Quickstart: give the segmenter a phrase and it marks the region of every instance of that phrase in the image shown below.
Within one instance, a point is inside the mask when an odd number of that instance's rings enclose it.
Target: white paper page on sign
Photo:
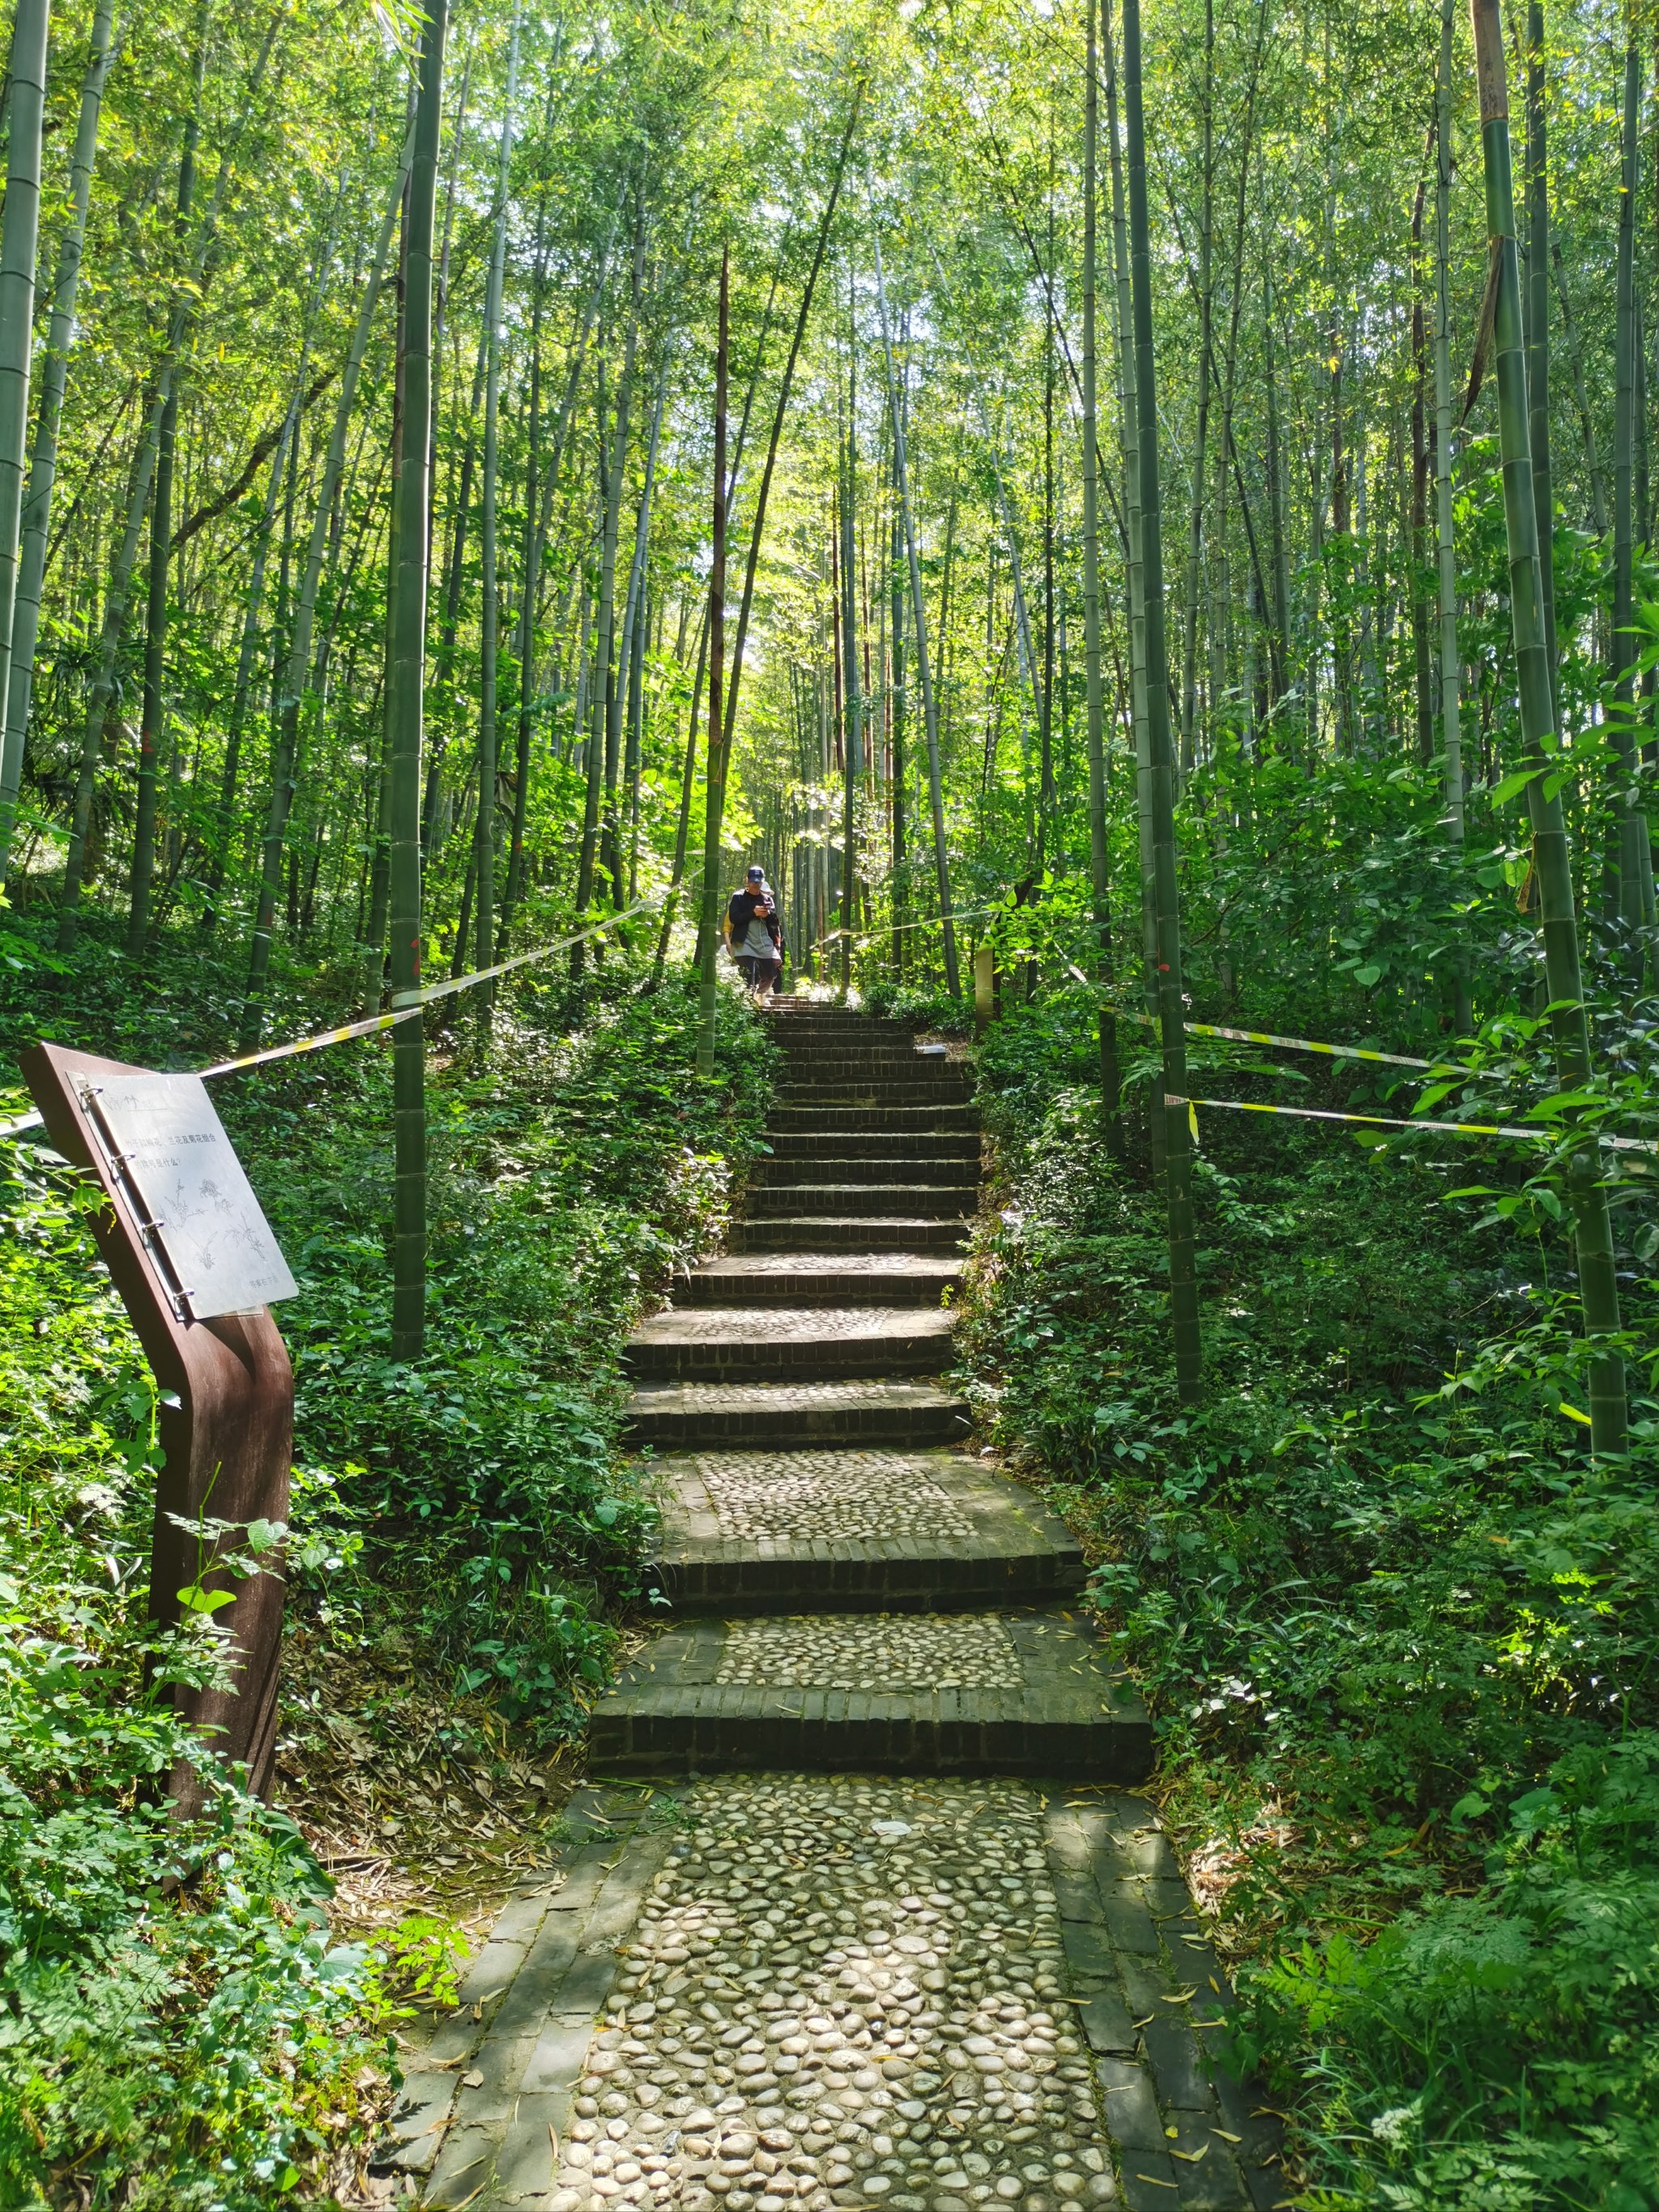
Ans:
[[[142,1073],[106,1077],[95,1092],[95,1108],[155,1228],[158,1241],[197,1320],[264,1306],[297,1294],[297,1286],[200,1078],[190,1074]]]

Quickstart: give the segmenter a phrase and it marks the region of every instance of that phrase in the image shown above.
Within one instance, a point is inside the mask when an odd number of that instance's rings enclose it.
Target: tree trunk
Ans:
[[[617,686],[618,714],[633,732],[632,707],[643,639],[639,629],[639,611],[644,599],[651,512],[668,380],[668,362],[665,360],[653,410],[626,599]],[[631,891],[624,898],[624,886],[619,872],[613,885],[613,905],[619,910],[633,899]],[[636,752],[629,750],[624,765],[630,782],[638,763]]]
[[[1542,617],[1555,722],[1561,725],[1553,556],[1553,505],[1549,422],[1549,295],[1550,235],[1545,93],[1543,0],[1529,0],[1528,27],[1526,191],[1528,229],[1525,328],[1528,404],[1528,435],[1539,546]]]
[[[1449,203],[1453,173],[1451,80],[1455,0],[1442,0],[1440,55],[1437,84],[1436,298],[1434,359],[1436,396],[1435,470],[1440,644],[1441,752],[1448,836],[1455,855],[1462,859],[1465,825],[1460,716],[1461,660],[1457,631],[1457,599],[1452,477],[1453,405],[1449,319]],[[1460,1036],[1470,1033],[1474,1024],[1467,945],[1459,945],[1453,953],[1452,973],[1455,1023]]]
[[[1542,618],[1536,511],[1532,488],[1518,256],[1515,226],[1505,63],[1498,0],[1472,0],[1490,240],[1497,277],[1493,334],[1513,633],[1522,732],[1532,771],[1528,787],[1558,1079],[1563,1091],[1578,1091],[1591,1079],[1589,1039],[1581,978],[1571,852],[1559,791],[1551,792],[1547,764],[1557,744]],[[1592,1449],[1598,1457],[1623,1455],[1628,1435],[1624,1360],[1613,1343],[1620,1325],[1610,1219],[1593,1139],[1574,1157],[1570,1180],[1585,1333],[1593,1348],[1589,1381]]]
[[[843,447],[840,520],[841,616],[844,714],[842,839],[842,890],[840,917],[842,934],[842,993],[844,1000],[851,991],[853,942],[856,925],[857,844],[856,808],[862,772],[862,729],[857,621],[855,500],[857,482],[855,366],[852,349],[857,337],[849,314],[849,371],[848,425]]]
[[[1633,633],[1633,477],[1635,440],[1636,331],[1634,212],[1638,187],[1640,68],[1633,27],[1627,39],[1625,63],[1621,185],[1616,268],[1613,599],[1608,677],[1613,696],[1608,722],[1618,757],[1618,793],[1613,811],[1617,850],[1609,856],[1610,902],[1624,930],[1633,937],[1644,920],[1642,848],[1647,836],[1646,814],[1632,803],[1631,792],[1638,765],[1632,666],[1640,642]]]
[[[154,495],[150,512],[146,633],[126,951],[130,961],[141,958],[149,933],[150,897],[154,872],[158,757],[164,720],[167,595],[170,568],[177,415],[176,387],[171,393],[159,426]]]
[[[1426,415],[1427,343],[1425,307],[1426,271],[1423,262],[1426,180],[1421,179],[1413,203],[1413,228],[1411,546],[1411,616],[1416,715],[1416,744],[1419,761],[1426,768],[1434,758],[1432,679],[1429,609],[1421,580],[1427,559],[1427,489],[1429,459]]]
[[[718,647],[723,644],[724,601],[711,600],[711,626],[717,605],[720,632],[711,635],[711,714],[705,838],[705,867],[696,957],[701,982],[698,1066],[702,1072],[712,1072],[714,963],[720,912],[720,835],[723,819],[726,782],[757,569],[775,466],[796,368],[843,180],[848,157],[865,93],[860,82],[852,101],[773,414],[767,454],[752,523],[729,682],[720,717],[713,715],[714,685],[721,672]],[[723,515],[729,520],[731,493],[727,489]],[[720,536],[723,564],[726,523],[723,518]],[[724,438],[724,410],[716,426]]]
[[[349,424],[398,217],[408,188],[414,141],[410,131],[386,204],[343,372],[317,497],[277,705],[271,781],[262,842],[261,872],[250,951],[240,1050],[255,1050],[263,1030],[265,989],[287,823],[293,800],[302,704],[312,674],[312,649],[316,603],[328,551],[330,519],[343,475]],[[372,995],[378,998],[378,966],[384,945],[385,907],[367,944],[377,972]]]
[[[636,215],[629,331],[625,343],[623,373],[618,392],[616,428],[605,477],[600,580],[593,671],[590,679],[586,800],[576,894],[577,915],[586,920],[592,902],[601,829],[601,796],[614,782],[614,766],[607,784],[606,773],[610,723],[608,687],[612,671],[615,615],[615,575],[617,532],[626,447],[626,430],[637,337],[645,243],[643,186]],[[580,944],[572,949],[572,975],[581,973],[585,948]],[[603,435],[602,395],[599,411]]]
[[[497,503],[501,319],[510,167],[518,76],[520,11],[515,4],[510,29],[505,106],[499,149],[491,251],[485,301],[486,380],[481,528],[482,579],[478,805],[475,830],[475,957],[480,970],[491,963],[495,938],[495,801],[498,771],[497,750],[499,611]],[[477,1011],[482,1036],[488,1038],[493,1007],[493,986],[478,986]]]
[[[1136,771],[1137,846],[1144,993],[1146,1012],[1155,1022],[1158,1015],[1157,915],[1143,550],[1141,474],[1138,423],[1131,269],[1117,105],[1117,76],[1109,13],[1103,12],[1103,37],[1113,210],[1115,337],[1127,515],[1126,586],[1129,625],[1130,708]],[[1164,1176],[1166,1115],[1161,1106],[1155,1078],[1147,1098],[1150,1155],[1154,1178],[1161,1186]]]
[[[50,6],[49,0],[16,0],[9,60],[8,164],[3,221],[0,228],[0,699],[9,686],[27,432]]]
[[[1200,319],[1197,403],[1192,465],[1191,501],[1184,607],[1185,632],[1182,678],[1181,769],[1189,774],[1194,763],[1200,584],[1204,548],[1203,518],[1212,340],[1213,124],[1214,20],[1213,0],[1205,0],[1204,64],[1201,98],[1201,189],[1198,301]]]
[[[1585,453],[1592,521],[1597,535],[1605,536],[1609,526],[1605,484],[1598,459],[1593,418],[1589,400],[1582,355],[1565,283],[1564,265],[1559,240],[1552,238],[1551,258],[1562,316],[1563,329],[1573,374],[1575,397]]]
[[[891,854],[893,876],[893,917],[892,957],[895,979],[902,979],[904,971],[906,947],[903,927],[908,905],[904,872],[907,861],[907,764],[905,749],[906,691],[903,632],[904,611],[902,525],[896,508],[890,525],[889,580],[890,639]]]
[[[1097,465],[1097,84],[1095,0],[1088,0],[1085,99],[1084,192],[1082,482],[1083,489],[1084,578],[1091,881],[1097,974],[1103,994],[1098,1018],[1102,1106],[1108,1150],[1114,1158],[1122,1157],[1121,1089],[1114,1008],[1108,841],[1108,793],[1102,673]]]
[[[290,405],[273,459],[254,540],[252,562],[244,611],[237,673],[221,773],[215,841],[205,876],[206,897],[201,918],[203,928],[211,933],[219,920],[219,901],[227,872],[240,778],[241,749],[256,653],[272,530],[297,439],[297,393],[295,404]]]
[[[23,465],[27,445],[50,0],[16,0],[9,58],[8,179],[0,244],[0,704],[6,705],[0,749],[0,884],[3,884],[21,769],[28,678],[32,674],[51,481],[64,380],[63,356],[70,339],[102,83],[110,36],[111,0],[100,0],[75,151],[74,205],[59,266],[47,348],[40,429],[24,512]],[[13,740],[9,701],[16,645],[23,646],[23,716]],[[38,566],[30,561],[32,536],[40,539]],[[55,349],[57,357],[56,395],[52,388]]]
[[[622,904],[621,813],[620,795],[623,707],[623,665],[628,648],[627,606],[619,626],[615,602],[614,578],[641,307],[644,267],[645,223],[643,187],[641,182],[629,337],[618,392],[611,493],[607,509],[607,552],[613,587],[607,611],[602,571],[600,642],[595,676],[603,714],[604,793],[600,852],[613,908]]]
[[[1165,665],[1164,583],[1149,218],[1142,94],[1139,0],[1123,0],[1124,81],[1143,574],[1147,665],[1160,672]],[[1167,686],[1157,680],[1147,684],[1157,905],[1159,1006],[1165,1100],[1186,1092],[1182,950],[1173,805],[1174,775]],[[1177,1385],[1183,1403],[1195,1401],[1201,1389],[1202,1364],[1191,1199],[1188,1107],[1165,1104],[1165,1181],[1171,1304]]]
[[[428,517],[434,228],[441,109],[446,0],[427,0],[418,64],[418,94],[408,190],[404,303],[400,325],[404,398],[386,711],[386,743],[390,768],[391,977],[393,1008],[413,1003],[422,984],[420,829],[425,619],[429,557]],[[412,1018],[394,1030],[394,1277],[392,1348],[394,1359],[414,1360],[423,1349],[426,1245],[426,1145],[423,1024]]]
[[[715,375],[712,511],[712,554],[709,586],[709,690],[702,926],[699,934],[699,1007],[696,1060],[698,1074],[705,1079],[713,1078],[718,927],[722,888],[720,865],[726,767],[722,709],[726,545],[726,449],[729,333],[729,247],[723,251],[720,283]]]
[[[916,665],[922,698],[945,986],[952,998],[961,996],[944,811],[937,705],[927,647],[927,633],[914,514],[910,496],[902,414],[899,405],[890,322],[878,238],[874,242],[874,263],[893,438],[895,477],[904,532],[910,582]]]

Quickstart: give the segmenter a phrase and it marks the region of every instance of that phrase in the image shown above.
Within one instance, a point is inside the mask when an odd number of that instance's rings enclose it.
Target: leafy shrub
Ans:
[[[327,1478],[329,1527],[363,1543],[355,1586],[396,1592],[464,1691],[491,1685],[507,1717],[545,1738],[569,1734],[605,1677],[616,1637],[606,1613],[637,1596],[652,1506],[616,1460],[627,1394],[620,1355],[641,1302],[722,1232],[734,1177],[758,1150],[773,1052],[740,994],[719,994],[719,1074],[696,1078],[690,1002],[681,982],[639,996],[628,977],[606,976],[530,995],[515,1016],[501,1012],[491,1057],[432,1091],[428,1349],[416,1363],[393,1361],[390,1346],[390,1069],[385,1059],[336,1061],[323,1090],[298,1066],[230,1106],[230,1118],[302,1291],[283,1312],[296,1373],[296,1452]]]
[[[1645,1729],[1599,1746],[1582,1745],[1510,1805],[1486,1887],[1407,1912],[1364,1947],[1341,1934],[1268,1962],[1250,1979],[1249,2009],[1234,2039],[1241,2059],[1277,2065],[1294,2079],[1310,2039],[1323,2100],[1316,2138],[1330,2183],[1320,2200],[1331,2209],[1382,2203],[1401,2212],[1477,2212],[1547,2203],[1644,2212],[1659,2198],[1659,1733]]]
[[[293,1823],[253,1802],[188,1735],[167,1702],[172,1680],[200,1678],[215,1662],[199,1640],[156,1638],[143,1619],[155,1441],[149,1379],[118,1302],[87,1253],[69,1178],[15,1143],[0,1151],[0,2203],[22,2207],[59,2203],[121,2178],[134,2208],[253,2207],[322,2170],[383,2070],[385,2051],[363,2025],[370,1986],[364,1954],[330,1942],[318,1903],[327,1887]],[[200,1819],[181,1823],[161,1796],[169,1771],[191,1756],[203,1767],[208,1802]]]
[[[1207,1370],[1204,1402],[1182,1407],[1170,1372],[1165,1230],[1157,1197],[1104,1151],[1091,1011],[1081,994],[1011,1011],[980,1048],[983,1110],[998,1145],[997,1212],[981,1229],[961,1343],[983,1423],[1012,1455],[1045,1478],[1091,1546],[1094,1600],[1148,1696],[1176,1796],[1212,1825],[1229,1804],[1273,1808],[1274,1845],[1240,1855],[1232,1931],[1264,1952],[1246,1974],[1242,2051],[1302,2092],[1315,2206],[1647,2208],[1656,2166],[1659,1885],[1651,1817],[1659,1785],[1659,1423],[1638,1394],[1628,1461],[1592,1465],[1571,1411],[1583,1371],[1559,1229],[1541,1208],[1517,1244],[1496,1206],[1481,1219],[1444,1201],[1472,1178],[1470,1150],[1367,1152],[1328,1134],[1204,1116],[1194,1190]],[[1632,1328],[1650,1325],[1654,1287],[1633,1274],[1624,1288]],[[1510,1171],[1501,1160],[1474,1170],[1493,1183]]]
[[[31,1145],[0,1142],[0,2204],[121,2203],[149,2212],[264,2206],[301,2188],[324,2198],[364,2144],[390,2063],[385,2029],[399,2005],[443,1999],[454,1985],[454,1933],[436,1919],[405,1920],[383,1951],[331,1943],[322,1905],[329,1887],[293,1821],[261,1806],[178,1723],[167,1698],[173,1681],[208,1680],[218,1662],[207,1620],[161,1638],[144,1617],[156,1446],[153,1386],[133,1334],[86,1237],[72,1176]],[[638,1593],[650,1502],[618,1463],[623,1345],[639,1305],[720,1229],[733,1182],[758,1146],[772,1053],[746,1005],[721,994],[717,1078],[696,1079],[682,988],[642,995],[615,965],[601,977],[538,991],[499,1012],[492,1054],[434,1054],[429,1349],[418,1363],[393,1363],[389,1350],[390,1081],[386,1055],[361,1046],[237,1079],[217,1096],[302,1287],[281,1316],[297,1369],[298,1449],[288,1553],[291,1609],[338,1644],[398,1628],[465,1692],[489,1688],[526,1738],[567,1735],[605,1677],[617,1604]],[[92,988],[76,1012],[87,1044],[164,1061],[167,1026],[139,998]],[[167,1774],[189,1757],[205,1778],[205,1811],[183,1823],[164,1802]],[[190,995],[164,960],[153,997],[188,1038]],[[15,1000],[0,1012],[14,1034],[33,1024]]]
[[[864,984],[860,994],[864,1011],[877,1017],[904,1022],[915,1029],[935,1030],[949,1035],[965,1035],[971,1025],[971,1006],[936,983],[907,983],[879,974]]]

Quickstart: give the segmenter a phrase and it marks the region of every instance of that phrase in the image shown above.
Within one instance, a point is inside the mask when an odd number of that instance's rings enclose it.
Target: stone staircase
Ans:
[[[1061,1609],[1081,1583],[1082,1557],[1066,1530],[1033,1497],[963,1454],[968,1407],[943,1379],[952,1363],[951,1295],[979,1187],[979,1139],[969,1069],[937,1049],[919,1048],[903,1025],[808,1002],[780,1000],[770,1018],[786,1057],[764,1161],[726,1255],[698,1268],[671,1307],[636,1329],[627,1355],[636,1381],[630,1440],[659,1454],[666,1510],[657,1572],[678,1625],[659,1638],[593,1715],[594,1765],[617,1775],[772,1769],[1139,1778],[1150,1764],[1149,1725],[1086,1627]]]
[[[1230,2000],[1225,1975],[1148,1800],[1120,1786],[1149,1770],[1147,1721],[1069,1603],[1083,1576],[1078,1547],[1037,1499],[964,1453],[965,1407],[948,1387],[951,1291],[977,1181],[977,1140],[968,1080],[891,1025],[786,1000],[773,1016],[789,1063],[772,1122],[773,1153],[726,1256],[706,1263],[633,1340],[635,1441],[656,1445],[667,1511],[657,1566],[670,1621],[592,1716],[592,1779],[563,1809],[556,1863],[527,1870],[467,1969],[457,2006],[405,2023],[404,2093],[378,2168],[431,2212],[1285,2212],[1276,2118],[1211,2055]]]

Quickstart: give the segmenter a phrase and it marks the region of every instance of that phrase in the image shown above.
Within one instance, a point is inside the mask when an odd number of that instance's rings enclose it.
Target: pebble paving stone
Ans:
[[[787,1618],[743,1620],[728,1627],[714,1679],[718,1683],[733,1682],[808,1685],[843,1691],[963,1686],[1017,1690],[1024,1686],[1019,1655],[1005,1621],[983,1615],[939,1616],[902,1613],[847,1618]]]
[[[784,1621],[705,1620],[668,1629],[629,1664],[591,1716],[590,1751],[596,1770],[608,1775],[660,1776],[775,1765],[940,1774],[1006,1773],[1139,1780],[1151,1770],[1152,1734],[1145,1709],[1086,1622],[1063,1613],[1031,1611],[996,1615],[824,1614]]]
[[[569,1807],[570,1844],[507,1904],[470,1970],[454,2015],[407,2023],[404,2094],[377,2162],[430,2212],[1265,2212],[1282,2203],[1277,2119],[1210,2054],[1231,1994],[1149,1802],[1110,1781],[1145,1774],[1152,1751],[1145,1717],[1086,1627],[1064,1609],[1083,1578],[1075,1542],[1036,1498],[958,1452],[968,1409],[946,1389],[908,1377],[944,1370],[964,1223],[938,1210],[953,1175],[977,1172],[970,1072],[915,1051],[902,1026],[786,999],[772,1017],[789,1064],[769,1125],[775,1151],[723,1258],[703,1264],[635,1339],[634,1441],[677,1454],[662,1463],[661,1594],[680,1612],[593,1716],[596,1771],[677,1769],[672,1791],[637,1779],[591,1783]],[[724,1362],[709,1358],[745,1330],[789,1347],[787,1358]]]
[[[1063,1523],[1028,1492],[962,1454],[944,1450],[793,1450],[711,1452],[671,1457],[659,1463],[664,1510],[655,1565],[662,1589],[681,1612],[847,1610],[915,1604],[934,1610],[1071,1600],[1084,1579],[1082,1553]]]
[[[866,1453],[797,1452],[783,1459],[722,1455],[699,1455],[693,1464],[721,1535],[743,1538],[873,1538],[908,1534],[936,1539],[971,1537],[975,1529],[974,1514],[958,1484],[950,1481],[957,1463],[938,1455]]]

